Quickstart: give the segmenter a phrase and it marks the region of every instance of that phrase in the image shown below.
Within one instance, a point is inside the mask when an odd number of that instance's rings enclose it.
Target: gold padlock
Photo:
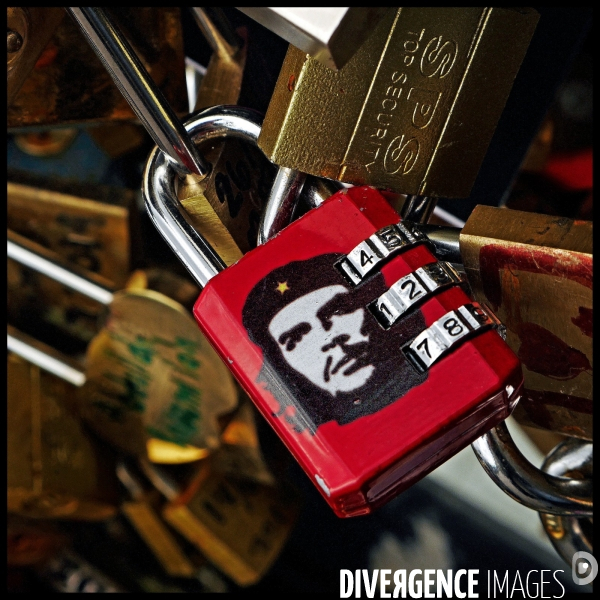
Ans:
[[[62,19],[19,89],[7,111],[7,128],[42,127],[105,123],[134,119],[133,112],[97,57],[82,36],[78,26],[68,17]],[[183,40],[180,7],[123,7],[110,7],[111,15],[122,29],[152,78],[173,108],[180,113],[187,112],[187,98],[185,82]],[[31,14],[46,10],[41,8],[28,8]],[[34,44],[39,31],[28,42]]]
[[[196,229],[216,248],[227,265],[233,264],[245,253],[256,246],[260,218],[275,172],[275,167],[268,161],[260,150],[237,139],[209,140],[200,144],[199,149],[205,159],[212,167],[210,175],[201,182],[192,174],[179,184],[178,197]],[[193,8],[194,16],[200,28],[213,50],[207,71],[200,84],[195,111],[215,105],[237,104],[240,92],[246,59],[246,29],[237,30],[239,42],[236,46],[228,40],[235,40],[235,34],[219,30],[203,8]],[[228,22],[221,20],[221,27]]]
[[[116,470],[117,476],[128,492],[130,499],[125,501],[121,506],[121,510],[168,575],[172,577],[192,577],[196,569],[179,545],[172,534],[156,512],[151,496],[147,491],[143,489],[142,485],[125,461],[120,461]]]
[[[277,165],[349,183],[386,188],[402,193],[438,197],[467,197],[471,189],[537,22],[539,14],[529,9],[485,8],[418,8],[405,7],[389,11],[343,68],[336,73],[297,48],[290,46],[265,118],[259,141],[260,148]]]
[[[7,360],[8,379],[7,416],[8,423],[7,434],[8,469],[7,478],[7,512],[33,518],[51,518],[85,520],[101,520],[113,516],[117,510],[117,486],[114,471],[114,459],[105,447],[103,451],[70,410],[74,402],[74,387],[9,352]]]
[[[110,189],[109,193],[95,199],[8,181],[7,187],[7,222],[12,230],[56,253],[71,264],[80,266],[105,278],[119,288],[124,284],[129,272],[131,256],[137,232],[137,222],[134,204],[134,195],[131,191]],[[15,325],[25,329],[34,314],[37,319],[88,343],[98,331],[98,320],[101,314],[99,304],[9,259],[8,264],[8,316]]]
[[[202,463],[195,480],[180,494],[176,494],[163,509],[163,518],[192,543],[218,568],[239,585],[246,586],[257,582],[267,571],[283,548],[298,513],[299,506],[297,497],[291,490],[257,483],[249,479],[236,478],[219,473],[211,467],[211,456]]]
[[[8,255],[36,270],[47,274],[106,306],[110,305],[110,314],[105,327],[88,345],[85,371],[81,365],[72,366],[75,385],[84,386],[79,402],[81,415],[103,438],[127,453],[149,457],[156,462],[180,463],[197,460],[219,445],[220,427],[217,416],[232,412],[237,404],[237,392],[231,376],[183,307],[162,294],[149,290],[126,290],[117,292],[101,278],[66,265],[55,255],[8,230]],[[52,371],[58,374],[65,372],[60,365],[68,363],[67,357],[56,357],[56,352],[19,332],[12,332],[14,351],[26,351],[25,356],[43,368],[51,368],[43,355],[55,355],[60,370]],[[38,347],[42,349],[41,354],[30,350]]]
[[[250,399],[244,394],[240,401],[240,405],[232,419],[227,425],[221,437],[221,445],[219,450],[213,457],[211,463],[215,471],[232,477],[249,480],[265,485],[275,486],[276,482],[274,477],[267,465],[261,450],[255,420],[255,409]]]
[[[7,565],[12,566],[30,566],[44,563],[68,544],[68,538],[57,528],[55,523],[27,519],[10,513],[7,517]]]
[[[593,313],[592,298],[593,275],[592,236],[592,223],[565,218],[477,205],[460,234],[460,249],[466,273],[475,299],[489,305],[506,327],[508,343],[522,361],[525,385],[523,396],[514,413],[515,417],[525,425],[533,425],[566,435],[588,439],[592,439],[592,383],[593,379],[592,326]]]

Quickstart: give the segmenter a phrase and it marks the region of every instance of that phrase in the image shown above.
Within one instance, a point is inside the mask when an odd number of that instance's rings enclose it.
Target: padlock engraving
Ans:
[[[486,7],[450,8],[400,7],[390,11],[342,70],[333,72],[294,46],[290,46],[267,112],[258,145],[275,164],[358,185],[368,184],[404,193],[443,197],[467,197],[472,186],[538,19],[536,11]],[[465,127],[478,134],[465,136]]]

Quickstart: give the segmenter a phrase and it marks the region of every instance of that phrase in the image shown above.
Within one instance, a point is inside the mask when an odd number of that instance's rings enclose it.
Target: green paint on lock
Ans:
[[[194,352],[200,349],[200,343],[184,338],[176,337],[175,344],[180,347],[184,348],[193,353]]]
[[[177,356],[178,361],[183,365],[191,369],[196,370],[200,366],[200,362],[192,355],[180,353]]]
[[[197,426],[202,417],[199,411],[199,404],[201,400],[201,392],[196,388],[179,379],[175,379],[171,380],[178,386],[173,397],[174,401],[170,406],[165,415],[165,424],[159,429],[152,427],[148,427],[147,430],[150,435],[156,438],[182,445],[187,445],[197,432]]]
[[[109,380],[119,384],[125,388],[125,391],[114,397],[127,409],[139,412],[143,412],[145,408],[145,403],[141,400],[145,400],[147,396],[146,388],[148,383],[148,379],[146,375],[127,373],[123,378],[110,373],[105,373],[104,377]]]
[[[143,362],[148,365],[151,363],[156,352],[151,343],[145,338],[141,336],[137,336],[137,341],[128,344],[128,348],[131,354]]]

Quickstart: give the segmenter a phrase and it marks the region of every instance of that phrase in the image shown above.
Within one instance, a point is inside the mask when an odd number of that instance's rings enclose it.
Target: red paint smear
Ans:
[[[578,310],[579,310],[579,317],[572,317],[571,320],[582,332],[585,335],[591,338],[593,337],[592,333],[593,327],[593,309],[586,308],[580,306]]]
[[[36,69],[46,67],[53,63],[58,53],[58,48],[51,42],[44,50],[36,62],[34,68]]]
[[[591,289],[593,282],[592,257],[587,255],[579,256],[569,253],[568,258],[547,251],[543,248],[531,246],[526,248],[510,247],[494,244],[489,244],[480,249],[480,270],[484,292],[496,311],[502,302],[501,277],[500,273],[502,269],[517,270],[555,276],[575,281]]]
[[[545,169],[545,174],[566,189],[575,191],[591,189],[593,186],[593,155],[591,147],[574,154],[569,154],[555,155],[550,158]]]
[[[546,329],[534,323],[521,323],[518,327],[518,334],[522,342],[518,352],[518,356],[526,367],[532,371],[554,379],[564,380],[573,379],[583,371],[592,370],[588,359],[584,353],[568,345],[558,337]]]

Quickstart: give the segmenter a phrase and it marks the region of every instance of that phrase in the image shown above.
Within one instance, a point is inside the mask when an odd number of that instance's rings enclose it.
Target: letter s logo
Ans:
[[[452,40],[442,41],[442,36],[438,36],[431,39],[424,50],[420,63],[420,70],[423,75],[429,78],[435,77],[442,78],[446,76],[453,67],[457,54],[457,46],[456,42]]]

